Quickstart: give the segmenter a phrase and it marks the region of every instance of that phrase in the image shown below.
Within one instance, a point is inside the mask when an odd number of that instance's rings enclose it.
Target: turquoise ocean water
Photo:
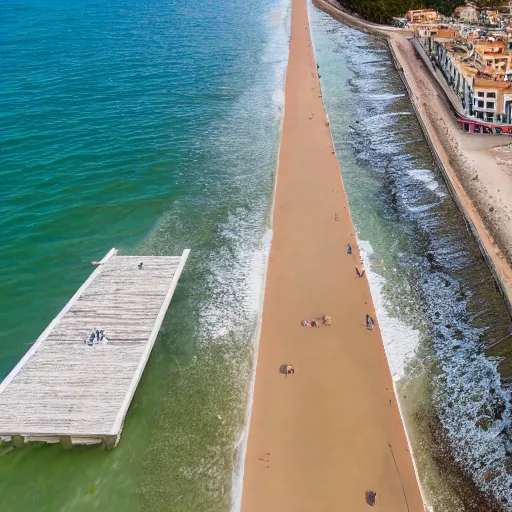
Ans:
[[[1,244],[0,287],[0,374],[4,377],[91,271],[90,263],[115,246],[124,254],[180,254],[185,247],[193,250],[130,412],[119,448],[109,453],[100,448],[77,448],[65,453],[57,446],[34,445],[19,451],[0,451],[0,507],[1,511],[226,511],[237,504],[247,397],[269,239],[269,216],[277,154],[288,36],[289,8],[287,0],[260,0],[249,4],[230,1],[127,0],[66,2],[62,0],[0,0],[0,177],[0,230]]]

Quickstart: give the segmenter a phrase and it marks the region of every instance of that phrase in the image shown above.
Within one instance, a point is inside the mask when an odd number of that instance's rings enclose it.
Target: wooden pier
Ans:
[[[103,442],[110,448],[115,447],[119,441],[126,414],[147,362],[189,253],[187,249],[179,257],[118,256],[113,248],[97,265],[95,270],[0,385],[0,437],[10,437],[15,445],[32,441],[59,442],[67,448],[75,444],[94,444]],[[104,331],[103,339],[99,336],[90,336],[95,330]]]

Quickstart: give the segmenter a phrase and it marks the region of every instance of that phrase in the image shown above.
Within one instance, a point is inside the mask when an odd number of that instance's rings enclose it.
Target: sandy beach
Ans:
[[[343,23],[373,34],[386,37],[394,58],[409,89],[409,95],[440,166],[460,208],[476,236],[482,251],[485,255],[512,313],[512,231],[510,227],[512,220],[512,149],[508,147],[510,137],[499,135],[481,136],[465,133],[460,129],[442,88],[417,55],[410,41],[413,35],[411,31],[374,24],[341,10],[334,0],[312,0],[315,5]]]
[[[378,325],[369,331],[365,324],[366,313],[376,318],[366,277],[356,278],[355,267],[361,265],[349,210],[323,104],[309,30],[306,0],[293,0],[290,50],[285,89],[285,111],[278,169],[273,222],[274,233],[267,276],[253,406],[245,464],[242,504],[242,512],[280,511],[283,507],[301,512],[344,510],[356,511],[421,512],[424,508],[398,407]],[[302,327],[300,321],[323,315],[332,316],[332,325],[313,328]],[[287,377],[280,372],[280,366],[293,364],[297,373]],[[372,509],[365,498],[368,491],[377,492],[376,504]],[[352,245],[352,254],[347,254],[347,243]]]

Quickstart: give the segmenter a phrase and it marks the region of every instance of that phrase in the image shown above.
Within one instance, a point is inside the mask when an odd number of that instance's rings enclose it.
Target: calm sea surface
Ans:
[[[288,0],[260,0],[248,3],[225,0],[127,0],[98,1],[0,0],[0,177],[0,227],[1,249],[0,282],[0,375],[5,376],[92,270],[89,261],[99,259],[114,245],[124,254],[178,254],[191,247],[191,256],[130,411],[119,447],[111,453],[95,447],[64,452],[57,446],[36,445],[19,451],[0,450],[0,508],[1,512],[66,511],[228,511],[239,498],[239,465],[243,452],[242,436],[269,238],[269,215],[277,153],[288,39],[289,7]]]

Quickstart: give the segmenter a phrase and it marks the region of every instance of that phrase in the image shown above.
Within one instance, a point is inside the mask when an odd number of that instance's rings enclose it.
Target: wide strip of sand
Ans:
[[[418,512],[424,509],[396,400],[379,329],[366,330],[365,314],[375,315],[367,279],[355,278],[355,267],[360,265],[354,230],[323,104],[309,29],[306,0],[293,0],[290,50],[285,89],[285,108],[278,171],[273,223],[274,233],[268,268],[252,415],[245,464],[242,501],[242,512],[269,512],[286,509],[297,512],[358,511]],[[316,329],[301,327],[301,320],[330,314],[333,326]],[[280,373],[280,366],[289,363],[295,365],[296,375],[286,377]],[[366,503],[365,494],[368,490],[377,492],[377,504],[372,508]],[[347,242],[352,245],[353,253],[347,255]]]

